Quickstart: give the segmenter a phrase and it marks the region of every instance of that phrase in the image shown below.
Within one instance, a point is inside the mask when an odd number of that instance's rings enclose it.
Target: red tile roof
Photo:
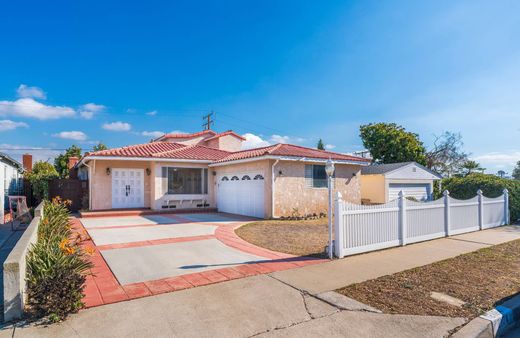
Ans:
[[[215,135],[219,135],[214,131],[210,130],[203,130],[203,131],[192,133],[182,133],[166,134],[161,136],[154,140],[158,141],[161,140],[168,138],[192,138],[200,136],[207,134]]]
[[[226,151],[195,145],[186,146],[182,144],[169,142],[153,142],[151,143],[141,144],[119,148],[111,149],[88,153],[86,156],[127,157],[168,158],[179,159],[208,160],[213,161],[229,155],[230,153]]]
[[[230,135],[231,135],[244,141],[246,140],[245,138],[231,130],[228,130],[228,131],[220,133],[217,134],[213,136],[206,139],[205,141],[207,141],[225,136]]]
[[[245,159],[269,155],[274,156],[281,156],[294,157],[318,159],[327,159],[347,161],[366,162],[367,164],[371,160],[355,156],[338,153],[310,148],[288,144],[277,144],[270,146],[241,151],[232,153],[227,156],[216,161],[218,163]]]

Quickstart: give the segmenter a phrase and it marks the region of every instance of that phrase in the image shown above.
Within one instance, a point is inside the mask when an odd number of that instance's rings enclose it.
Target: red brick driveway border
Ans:
[[[223,224],[208,222],[197,222],[197,223],[217,226],[215,235],[203,236],[185,239],[167,239],[110,245],[96,246],[90,238],[82,243],[83,247],[92,247],[94,252],[89,258],[93,265],[89,275],[87,275],[85,286],[83,291],[85,296],[83,300],[87,308],[170,292],[262,274],[285,270],[325,262],[329,260],[309,257],[299,257],[262,248],[245,241],[236,235],[234,231],[245,222],[234,222]],[[119,284],[99,250],[105,250],[126,247],[163,244],[189,240],[190,241],[203,239],[215,238],[226,245],[246,253],[267,258],[265,261],[244,264],[233,267],[223,268],[155,280],[123,285]],[[75,231],[83,233],[88,233],[78,218],[72,217],[72,226]],[[194,222],[177,215],[167,215],[181,222]]]

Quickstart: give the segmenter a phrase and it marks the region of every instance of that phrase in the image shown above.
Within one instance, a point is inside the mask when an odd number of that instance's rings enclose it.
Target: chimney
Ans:
[[[27,172],[31,172],[32,170],[32,155],[27,153],[22,155],[22,159],[23,169]]]
[[[79,160],[79,158],[74,156],[71,156],[70,158],[69,156],[67,168],[69,169],[69,170],[73,168]]]

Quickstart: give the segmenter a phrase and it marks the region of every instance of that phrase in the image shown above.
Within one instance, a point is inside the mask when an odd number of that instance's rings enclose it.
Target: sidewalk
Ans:
[[[312,294],[335,289],[353,283],[427,264],[492,245],[520,238],[520,227],[503,227],[464,235],[356,256],[312,266],[246,278],[170,293],[87,309],[71,316],[65,322],[47,327],[43,326],[18,324],[4,327],[0,332],[0,337],[33,337],[37,336],[60,337],[82,337],[161,336],[210,337],[290,336],[308,337],[324,335],[354,337],[441,337],[465,321],[460,318],[392,315],[343,310],[315,298]]]

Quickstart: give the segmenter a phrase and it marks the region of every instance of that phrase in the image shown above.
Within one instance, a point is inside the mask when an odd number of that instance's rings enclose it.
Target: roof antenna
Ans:
[[[205,130],[211,130],[211,125],[215,122],[213,117],[214,115],[214,111],[212,111],[207,115],[203,116],[203,120],[206,120],[206,122],[202,124],[202,126],[204,129]]]

